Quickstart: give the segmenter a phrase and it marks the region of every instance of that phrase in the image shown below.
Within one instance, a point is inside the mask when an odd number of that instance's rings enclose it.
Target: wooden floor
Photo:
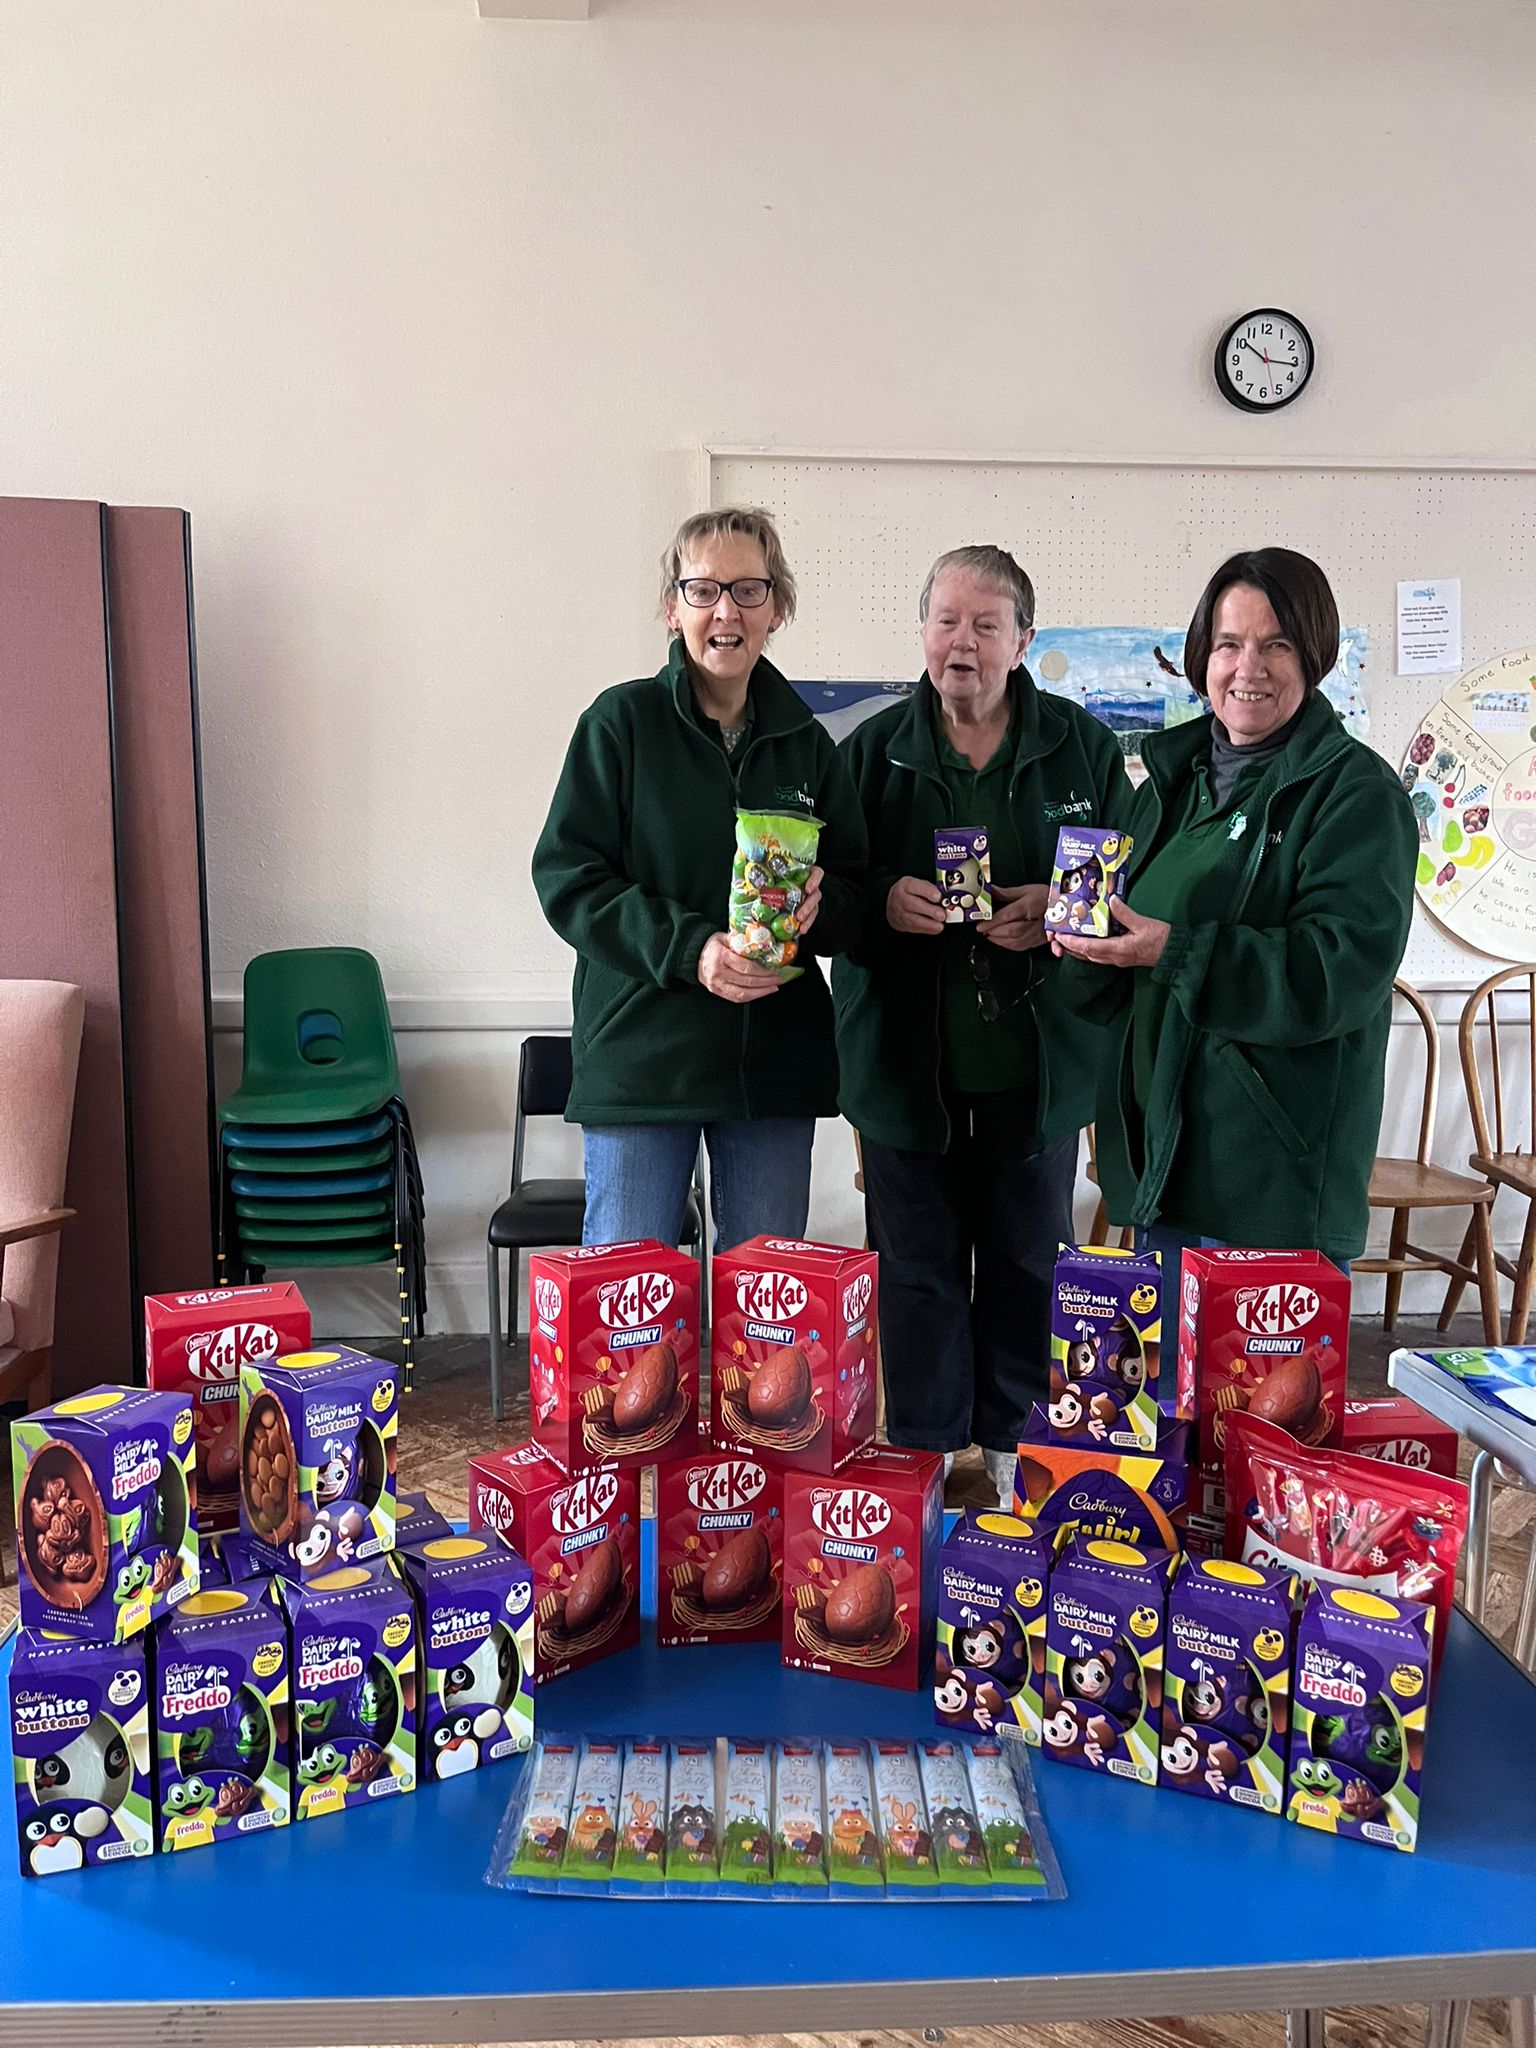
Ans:
[[[427,1491],[436,1506],[450,1516],[467,1512],[467,1456],[513,1442],[527,1429],[526,1357],[509,1372],[509,1384],[522,1389],[502,1424],[493,1423],[489,1414],[487,1346],[483,1337],[428,1338],[419,1347],[415,1390],[402,1410],[399,1475],[402,1486]],[[1149,2048],[1282,2048],[1284,2020],[1272,2014],[1164,2018],[1030,2026],[1021,2012],[1019,2027],[793,2036],[709,2037],[707,2048],[918,2048]],[[1503,1637],[1511,1631],[1536,1524],[1536,1496],[1500,1487],[1494,1501],[1488,1625]],[[1426,2033],[1423,2007],[1343,2008],[1330,2018],[1329,2048],[1418,2048]],[[1386,1359],[1397,1345],[1433,1345],[1433,1326],[1405,1320],[1390,1340],[1370,1323],[1352,1326],[1350,1392],[1358,1396],[1384,1392]],[[951,1508],[988,1501],[985,1475],[978,1452],[958,1458],[946,1491]],[[1469,2048],[1486,2048],[1509,2039],[1505,2007],[1497,2002],[1478,2003],[1468,2032]],[[9,1582],[0,1589],[0,1630],[15,1613],[11,1501],[0,1499],[0,1549]],[[1479,1343],[1479,1326],[1463,1317],[1441,1345]],[[399,1357],[398,1348],[364,1338],[351,1341],[386,1356]],[[470,2048],[470,2044],[422,2044],[422,2048]]]

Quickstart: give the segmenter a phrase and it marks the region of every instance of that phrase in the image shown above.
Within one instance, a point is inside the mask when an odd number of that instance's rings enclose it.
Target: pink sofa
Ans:
[[[58,1252],[57,1231],[74,1212],[62,1207],[84,1014],[84,996],[79,986],[51,981],[0,980],[0,1402],[24,1398],[29,1409],[44,1405],[49,1399]]]

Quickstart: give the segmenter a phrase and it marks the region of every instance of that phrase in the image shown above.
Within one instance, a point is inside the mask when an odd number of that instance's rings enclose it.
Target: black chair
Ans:
[[[568,1036],[531,1036],[523,1040],[520,1055],[511,1180],[508,1199],[497,1208],[488,1227],[487,1261],[492,1415],[498,1421],[503,1416],[502,1377],[505,1353],[515,1342],[518,1329],[519,1257],[524,1250],[581,1243],[585,1204],[583,1179],[524,1179],[523,1170],[525,1126],[531,1116],[563,1116],[572,1083],[571,1043]],[[706,1244],[701,1180],[697,1165],[684,1216],[682,1247],[698,1250],[702,1264]],[[509,1298],[504,1340],[502,1320],[500,1262],[503,1251],[511,1254]]]

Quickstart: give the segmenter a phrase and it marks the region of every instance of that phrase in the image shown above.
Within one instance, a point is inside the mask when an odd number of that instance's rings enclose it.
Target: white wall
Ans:
[[[0,0],[7,106],[0,132],[4,488],[16,492],[186,504],[194,515],[215,988],[235,992],[244,960],[266,946],[348,940],[376,951],[403,1012],[406,1075],[424,1142],[440,1300],[459,1327],[479,1295],[481,1224],[503,1181],[515,1036],[562,1000],[568,958],[539,920],[527,860],[575,711],[606,683],[660,661],[652,565],[673,520],[694,503],[700,442],[1217,456],[1255,448],[1349,458],[1533,456],[1530,335],[1535,329],[1536,15],[1513,0],[1303,0],[1254,25],[1205,0],[608,0],[588,23],[482,23],[466,0]],[[1276,420],[1246,421],[1215,396],[1206,362],[1224,317],[1264,301],[1292,306],[1311,326],[1322,364],[1306,401]],[[840,1156],[819,1178],[816,1229],[853,1230]]]

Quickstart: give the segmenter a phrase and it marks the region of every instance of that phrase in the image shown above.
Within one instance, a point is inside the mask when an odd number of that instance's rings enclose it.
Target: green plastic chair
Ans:
[[[385,1166],[394,1158],[394,1148],[390,1141],[384,1140],[374,1144],[333,1151],[299,1152],[252,1151],[241,1148],[228,1148],[226,1155],[230,1170],[278,1176],[311,1175],[364,1171]]]
[[[314,1245],[292,1243],[266,1244],[260,1247],[260,1257],[246,1260],[247,1266],[262,1271],[275,1267],[286,1270],[292,1268],[361,1265],[395,1260],[395,1248],[392,1240],[371,1240],[362,1242]]]
[[[242,1220],[272,1222],[294,1221],[319,1222],[344,1222],[349,1221],[393,1223],[393,1202],[386,1198],[357,1197],[323,1200],[237,1198],[234,1205],[236,1217]]]
[[[372,1240],[388,1234],[392,1249],[394,1242],[392,1223],[353,1218],[335,1222],[311,1221],[306,1217],[275,1221],[241,1220],[238,1231],[240,1244],[259,1257],[263,1246],[274,1243],[311,1246],[329,1243],[356,1243],[359,1239]]]
[[[399,1091],[398,1065],[382,979],[376,960],[362,948],[296,948],[258,955],[248,963],[244,978],[244,1054],[241,1087],[220,1108],[220,1123],[303,1124],[369,1116],[381,1110]]]

